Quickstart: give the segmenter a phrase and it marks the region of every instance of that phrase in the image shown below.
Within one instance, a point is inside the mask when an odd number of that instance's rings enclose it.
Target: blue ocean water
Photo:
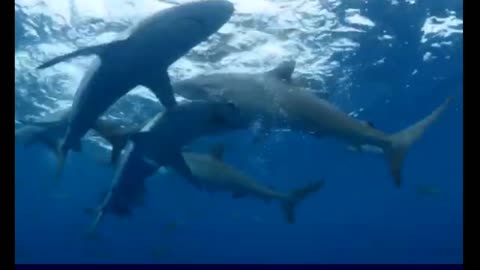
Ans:
[[[433,47],[430,51],[438,57],[426,62],[420,29],[428,16],[446,17],[453,11],[458,19],[463,19],[462,1],[419,1],[415,5],[400,0],[398,6],[363,3],[359,8],[381,28],[352,39],[361,44],[353,56],[340,60],[340,66],[351,70],[349,96],[336,95],[331,99],[346,111],[360,107],[368,107],[357,117],[373,122],[376,127],[387,132],[398,131],[428,114],[448,96],[455,95],[455,102],[409,151],[403,169],[404,182],[401,188],[395,188],[385,162],[380,156],[350,152],[339,142],[326,138],[322,140],[289,132],[279,133],[260,145],[253,145],[243,133],[229,139],[225,158],[227,162],[245,171],[259,180],[280,190],[288,190],[314,180],[325,179],[325,188],[298,205],[296,224],[285,224],[279,205],[248,198],[234,200],[229,193],[209,193],[196,190],[180,177],[170,174],[158,174],[148,180],[146,206],[136,210],[131,219],[108,218],[101,224],[101,239],[86,239],[85,233],[93,219],[83,209],[98,205],[99,194],[109,183],[114,171],[96,164],[88,155],[73,153],[69,156],[61,186],[53,191],[48,186],[54,170],[54,156],[44,148],[36,145],[28,149],[21,145],[16,146],[15,238],[17,263],[463,263],[463,39],[457,35],[445,37],[453,43],[447,47]],[[395,34],[396,39],[389,48],[380,47],[376,38],[384,29]],[[338,16],[353,4],[346,1],[335,8]],[[429,194],[418,193],[423,185],[439,191]],[[383,57],[385,64],[378,66],[368,65]],[[388,94],[379,89],[378,84],[389,86]],[[202,145],[207,152],[208,140]],[[334,82],[326,85],[336,87]]]

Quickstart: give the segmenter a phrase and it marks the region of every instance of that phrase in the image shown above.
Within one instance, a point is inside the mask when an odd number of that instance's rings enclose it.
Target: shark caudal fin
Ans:
[[[390,148],[385,150],[385,154],[390,167],[391,173],[394,179],[395,186],[399,188],[402,182],[402,177],[401,172],[405,156],[412,144],[416,142],[423,134],[428,127],[432,125],[447,108],[449,104],[453,101],[453,97],[449,97],[438,107],[427,116],[414,124],[397,133],[389,136],[391,144]]]
[[[320,190],[324,185],[324,181],[322,180],[317,182],[311,183],[301,188],[291,191],[288,196],[282,203],[282,208],[286,219],[289,224],[295,223],[295,209],[298,204],[302,201],[309,195],[314,193]]]

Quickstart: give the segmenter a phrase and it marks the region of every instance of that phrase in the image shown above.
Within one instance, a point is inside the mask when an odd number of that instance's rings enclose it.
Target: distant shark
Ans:
[[[182,147],[203,136],[213,135],[243,128],[239,121],[239,112],[233,104],[222,102],[207,102],[197,101],[180,104],[171,109],[159,114],[150,121],[138,132],[128,134],[125,152],[120,158],[112,184],[103,201],[96,211],[96,218],[92,229],[93,233],[97,225],[107,211],[120,216],[130,215],[132,207],[142,202],[145,180],[164,165],[173,169],[197,188],[203,188],[200,182],[195,178],[181,153]]]
[[[220,100],[232,102],[243,112],[245,122],[254,122],[260,119],[263,123],[263,133],[267,133],[271,128],[285,128],[310,134],[318,138],[333,137],[345,142],[350,146],[360,151],[371,149],[383,153],[388,162],[396,187],[400,187],[402,182],[401,171],[405,155],[412,144],[418,140],[429,126],[436,121],[452,101],[452,97],[447,98],[445,102],[424,118],[402,131],[389,135],[375,128],[370,122],[358,120],[348,115],[327,101],[310,92],[291,84],[291,78],[295,65],[295,61],[286,61],[270,71],[259,73],[217,73],[190,78],[174,84],[174,92],[190,100]]]
[[[80,140],[94,124],[97,119],[114,103],[121,97],[138,85],[142,85],[150,89],[168,110],[176,106],[175,100],[167,70],[169,66],[191,50],[195,46],[206,39],[215,32],[229,20],[234,11],[233,5],[225,0],[203,0],[179,5],[159,11],[145,19],[131,29],[127,38],[103,44],[88,47],[54,58],[39,66],[39,70],[79,56],[97,55],[98,57],[84,76],[75,95],[71,112],[68,121],[68,126],[63,141],[58,147],[57,154],[59,163],[55,179],[59,180],[68,151],[73,148],[80,148]]]
[[[17,120],[21,126],[15,130],[15,142],[23,145],[29,147],[34,144],[39,144],[45,146],[54,153],[58,144],[68,127],[68,118],[72,108],[67,108],[48,115],[41,120]],[[143,125],[134,125],[126,127],[123,127],[118,123],[109,119],[98,118],[91,130],[101,133],[110,132],[117,134],[132,134],[139,131]],[[122,136],[118,136],[114,138],[104,138],[108,140],[112,140],[111,144],[116,146],[111,155],[116,160],[111,163],[115,163],[120,153],[114,151],[121,151],[125,146],[127,142],[127,138]],[[83,148],[75,147],[71,149],[76,152],[81,152]],[[114,141],[117,137],[123,140],[120,142]]]
[[[55,112],[52,114],[48,115],[41,120],[17,120],[22,126],[15,130],[15,143],[21,143],[28,147],[34,144],[39,143],[47,146],[50,150],[54,151],[58,141],[65,133],[68,123],[68,115],[70,112],[69,108]],[[72,150],[79,151],[82,149],[76,148]]]

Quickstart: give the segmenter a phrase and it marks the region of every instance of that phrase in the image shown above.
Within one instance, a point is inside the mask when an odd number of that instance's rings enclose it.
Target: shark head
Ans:
[[[160,46],[164,49],[166,45],[171,50],[177,51],[183,54],[218,31],[230,18],[234,12],[234,8],[233,4],[226,0],[199,0],[178,5],[165,9],[159,11],[155,14],[147,18],[131,29],[131,35],[137,38],[139,37],[142,42],[147,39],[151,40],[155,40],[154,47]]]
[[[227,127],[234,127],[238,126],[240,118],[240,112],[237,106],[230,102],[222,102],[216,101],[211,103],[212,110],[211,111],[211,118],[213,123],[221,125]]]
[[[210,83],[210,78],[214,76],[204,75],[200,75],[195,77],[187,79],[182,80],[174,83],[172,86],[175,92],[181,96],[190,100],[210,100],[210,92],[214,92],[221,86],[214,84]]]
[[[190,119],[198,125],[202,125],[204,127],[198,128],[205,132],[212,133],[221,132],[243,128],[247,126],[243,120],[241,112],[236,105],[227,101],[195,101],[190,103],[190,107],[196,107],[190,110],[191,115]],[[189,124],[192,128],[193,123]]]
[[[208,36],[218,31],[230,18],[234,12],[234,8],[233,4],[226,0],[202,0],[193,2],[177,6],[178,10],[176,14],[178,20],[183,20],[191,22],[193,27],[194,24],[198,30],[205,35]],[[189,35],[193,32],[190,29]]]

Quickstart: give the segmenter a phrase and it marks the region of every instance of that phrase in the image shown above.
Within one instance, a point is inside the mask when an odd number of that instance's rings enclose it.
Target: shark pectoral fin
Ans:
[[[221,143],[220,144],[216,144],[211,147],[210,149],[210,153],[211,157],[217,160],[218,160],[222,161],[223,159],[224,154],[225,150],[225,145]]]
[[[116,45],[122,42],[123,41],[113,41],[113,42],[101,44],[100,45],[90,46],[83,48],[77,50],[70,53],[59,56],[52,59],[44,63],[37,67],[37,69],[43,69],[47,68],[56,64],[79,56],[83,56],[96,55],[101,56],[104,51],[109,47],[115,46]]]
[[[112,149],[110,159],[110,165],[115,165],[118,163],[121,153],[121,152],[124,147],[124,144],[123,146],[120,144],[112,144]],[[126,142],[125,143],[126,145]]]
[[[83,212],[90,216],[95,216],[95,219],[91,226],[87,231],[85,235],[85,238],[93,240],[98,240],[100,239],[100,235],[99,235],[97,230],[96,229],[103,215],[103,211],[100,210],[102,209],[96,208],[85,208]]]
[[[128,134],[124,134],[120,128],[119,124],[114,124],[113,122],[104,120],[98,120],[93,129],[112,146],[110,162],[111,160],[111,165],[115,165],[117,162],[121,152],[126,145],[128,141]]]
[[[267,72],[269,74],[279,79],[287,81],[291,81],[291,79],[296,63],[293,59],[289,61],[285,61],[283,62],[273,69]]]
[[[240,198],[244,198],[246,195],[246,193],[239,191],[234,192],[232,194],[232,198],[238,199]]]
[[[184,158],[180,152],[175,152],[177,153],[172,153],[169,157],[170,159],[169,166],[175,170],[175,171],[183,177],[187,179],[193,186],[201,190],[203,190],[202,186],[198,180],[192,173],[190,168],[187,164]]]
[[[109,142],[112,147],[111,156],[110,161],[111,165],[116,165],[118,161],[122,151],[126,146],[128,141],[131,136],[138,135],[140,127],[138,127],[128,130],[122,129],[120,125],[111,121],[105,120],[98,120],[94,126],[94,130],[102,137]]]
[[[144,82],[143,85],[149,89],[157,98],[167,110],[172,108],[176,106],[177,102],[175,98],[173,89],[171,85],[170,79],[166,71],[159,74],[155,74],[155,76],[152,76],[149,80]]]

